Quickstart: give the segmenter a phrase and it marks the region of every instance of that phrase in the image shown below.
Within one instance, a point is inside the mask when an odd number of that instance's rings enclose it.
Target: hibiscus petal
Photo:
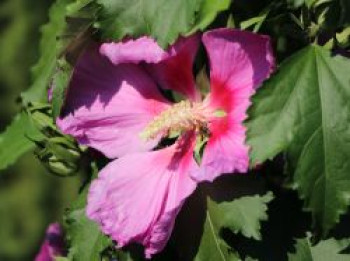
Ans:
[[[252,88],[243,88],[229,89],[223,84],[215,83],[216,87],[212,91],[206,101],[213,111],[220,109],[225,111],[226,115],[222,117],[213,117],[209,123],[210,137],[204,151],[200,171],[192,176],[199,181],[212,181],[221,174],[237,172],[243,173],[247,171],[249,166],[249,148],[245,143],[245,133],[246,129],[242,122],[247,118],[246,111],[250,104],[250,98],[254,91]]]
[[[181,142],[161,150],[151,152],[130,154],[113,161],[100,172],[98,177],[91,185],[88,198],[87,213],[88,217],[99,223],[103,232],[109,235],[118,242],[118,248],[132,242],[137,242],[145,245],[145,254],[147,258],[163,249],[170,236],[177,215],[185,200],[196,189],[196,184],[188,175],[191,169],[198,167],[192,157],[193,136],[190,141]]]
[[[242,31],[229,29],[219,29],[204,34],[203,41],[209,55],[211,67],[210,72],[211,92],[205,101],[212,110],[224,110],[227,114],[223,117],[213,118],[209,126],[211,136],[204,151],[200,170],[191,174],[198,181],[206,180],[211,181],[223,173],[244,172],[248,170],[249,162],[249,158],[248,154],[249,148],[245,143],[245,128],[242,123],[247,118],[246,111],[250,104],[250,98],[254,91],[272,72],[274,68],[274,61],[268,37]]]
[[[216,30],[210,31],[203,35],[202,39],[210,59],[210,75],[211,81],[224,83],[227,87],[232,89],[246,87],[257,88],[273,71],[275,67],[275,63],[273,54],[268,36],[260,35],[245,31],[230,29],[220,29]],[[211,89],[215,88],[215,85],[211,85]]]
[[[179,92],[181,94],[194,101],[198,101],[200,98],[200,94],[196,89],[194,80],[193,75],[193,62],[200,42],[200,38],[198,34],[196,34],[186,38],[181,38],[173,45],[169,48],[168,53],[168,57],[159,63],[155,64],[149,64],[147,68],[157,80],[161,87]]]
[[[130,40],[118,43],[106,43],[101,46],[100,50],[101,54],[106,55],[113,64],[128,63],[130,62],[135,63],[146,62],[145,67],[157,81],[162,88],[174,90],[184,95],[193,100],[198,100],[200,97],[199,93],[196,89],[193,77],[192,68],[194,59],[199,45],[200,39],[199,35],[197,34],[186,38],[179,38],[175,44],[169,47],[168,51],[166,52],[160,48],[154,40],[148,37],[143,37],[136,40]]]
[[[167,53],[151,38],[147,37],[142,37],[135,40],[129,40],[121,42],[115,43],[114,42],[102,44],[100,48],[100,53],[108,58],[113,64],[117,65],[123,63],[138,63],[143,61],[147,63],[156,63],[167,57]]]
[[[248,157],[249,147],[245,143],[245,128],[241,123],[237,123],[232,119],[227,118],[225,123],[220,121],[212,122],[210,128],[211,136],[204,150],[203,157],[201,162],[200,169],[192,172],[191,176],[199,182],[204,181],[212,181],[222,174],[236,172],[243,173],[247,171],[249,166],[249,155]]]
[[[146,151],[154,147],[157,143],[156,139],[147,142],[141,139],[139,134],[154,117],[169,106],[168,102],[162,96],[151,78],[140,66],[133,64],[123,64],[116,66],[112,64],[104,57],[99,54],[97,45],[86,50],[77,63],[68,91],[65,104],[62,115],[57,121],[57,124],[64,133],[72,135],[82,144],[98,149],[108,157],[112,158],[119,157],[131,152]]]

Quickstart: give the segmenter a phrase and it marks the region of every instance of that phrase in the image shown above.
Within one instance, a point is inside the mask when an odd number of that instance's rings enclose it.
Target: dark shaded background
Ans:
[[[38,250],[48,224],[55,221],[60,221],[65,208],[77,193],[77,178],[69,178],[65,179],[53,176],[46,171],[32,153],[27,153],[14,165],[0,173],[0,261],[32,260]],[[30,85],[30,66],[39,58],[38,44],[40,39],[40,26],[47,21],[48,9],[53,0],[0,0],[0,131],[2,132],[11,121],[13,116],[21,109],[18,100],[19,94]]]

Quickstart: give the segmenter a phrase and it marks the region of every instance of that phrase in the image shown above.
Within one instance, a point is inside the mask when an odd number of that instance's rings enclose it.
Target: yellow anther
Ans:
[[[206,119],[202,104],[198,103],[192,103],[189,101],[182,101],[177,103],[154,118],[143,131],[140,135],[142,139],[147,140],[157,137],[158,135],[167,136],[171,133],[181,133],[181,132],[199,128],[206,125]]]

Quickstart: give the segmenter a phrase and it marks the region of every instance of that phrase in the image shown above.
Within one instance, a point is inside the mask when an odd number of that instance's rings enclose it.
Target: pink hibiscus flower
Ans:
[[[250,98],[254,91],[273,71],[274,61],[268,37],[242,31],[229,29],[218,29],[203,34],[202,39],[210,61],[210,93],[202,100],[193,80],[192,71],[193,61],[201,39],[200,34],[180,39],[166,51],[162,50],[155,41],[147,37],[116,43],[106,43],[89,47],[81,56],[76,66],[67,95],[66,104],[62,115],[56,123],[64,133],[72,135],[81,143],[97,149],[113,160],[99,174],[98,178],[92,182],[88,197],[87,216],[98,223],[104,233],[110,235],[121,247],[131,242],[137,242],[145,245],[145,254],[147,258],[163,249],[170,235],[177,215],[186,198],[194,191],[198,182],[211,181],[223,173],[246,172],[249,164],[248,147],[245,143],[245,128],[242,123],[246,117],[246,111],[250,103]],[[158,87],[175,91],[185,96],[185,100],[175,104],[166,99],[160,92]],[[194,160],[193,153],[198,137],[203,137],[207,140],[200,165]],[[167,147],[154,150],[161,139],[174,134],[178,135],[175,143]]]
[[[35,261],[54,261],[56,257],[65,255],[64,245],[62,231],[60,226],[58,223],[54,223],[49,225],[47,229],[45,239],[40,249],[40,250],[35,259]]]

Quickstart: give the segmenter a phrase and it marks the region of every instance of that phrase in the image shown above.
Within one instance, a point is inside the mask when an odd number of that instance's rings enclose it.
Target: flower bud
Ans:
[[[81,156],[81,152],[79,148],[75,142],[67,137],[51,137],[53,138],[48,138],[38,144],[39,145],[36,151],[36,154],[41,161],[42,161],[49,171],[57,175],[62,176],[70,176],[75,174],[79,169],[80,162]]]

